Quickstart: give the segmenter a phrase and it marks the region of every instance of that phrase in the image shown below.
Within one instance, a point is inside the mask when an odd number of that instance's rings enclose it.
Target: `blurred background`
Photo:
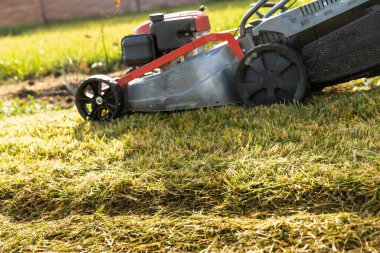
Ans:
[[[71,20],[79,18],[109,14],[134,12],[138,12],[150,10],[157,8],[163,8],[173,6],[179,6],[185,4],[191,4],[199,2],[199,0],[128,0],[117,2],[119,1],[107,0],[52,0],[2,0],[0,3],[0,27],[8,27],[20,25],[42,24],[53,21]]]

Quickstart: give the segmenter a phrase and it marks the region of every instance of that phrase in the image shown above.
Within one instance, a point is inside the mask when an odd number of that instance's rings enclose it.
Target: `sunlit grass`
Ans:
[[[336,94],[331,92],[312,97],[303,105],[260,107],[252,109],[236,106],[213,108],[166,114],[133,114],[109,124],[96,124],[83,122],[76,110],[36,112],[32,115],[22,113],[15,116],[0,118],[0,246],[7,252],[23,250],[48,251],[137,251],[170,249],[174,251],[197,251],[205,249],[236,251],[240,249],[253,250],[299,251],[350,250],[373,252],[380,247],[380,176],[380,114],[378,108],[380,101],[380,88],[374,85],[369,89],[346,89]]]

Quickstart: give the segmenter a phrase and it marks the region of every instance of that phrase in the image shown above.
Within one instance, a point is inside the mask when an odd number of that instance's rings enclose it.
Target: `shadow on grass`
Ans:
[[[328,252],[332,251],[375,252],[380,247],[379,234],[380,230],[378,218],[358,213],[333,213],[318,215],[306,212],[297,212],[284,216],[269,215],[265,216],[237,217],[229,217],[209,216],[202,214],[193,214],[180,217],[162,214],[139,216],[125,214],[121,216],[108,216],[100,212],[93,215],[76,215],[54,221],[39,220],[28,223],[21,223],[9,221],[3,222],[4,231],[1,235],[4,251],[13,251],[32,248],[36,251],[62,251],[77,252],[79,244],[82,251],[143,252],[160,252],[164,249],[175,252],[226,251],[230,252],[251,251],[259,249],[263,252],[304,252],[306,247],[309,252]],[[107,238],[112,238],[111,244]]]
[[[173,184],[173,180],[167,179],[164,183],[165,192],[143,189],[137,189],[122,180],[113,186],[118,188],[96,196],[58,196],[57,191],[44,192],[44,195],[30,194],[24,197],[16,196],[11,193],[6,197],[2,195],[2,209],[0,213],[19,221],[29,221],[37,219],[61,219],[70,215],[81,214],[93,214],[99,212],[112,216],[129,214],[134,215],[153,215],[160,214],[178,216],[189,215],[193,213],[201,213],[207,215],[216,215],[229,217],[252,215],[258,213],[265,215],[285,215],[296,212],[307,212],[315,214],[320,214],[342,212],[353,212],[371,214],[376,216],[380,214],[380,189],[370,187],[364,182],[350,180],[335,182],[336,187],[320,184],[304,185],[305,189],[300,190],[291,185],[254,185],[247,189],[233,189],[225,192],[226,185],[220,181],[220,185],[190,184],[180,186]]]
[[[111,139],[122,139],[125,133],[138,129],[144,129],[150,121],[162,124],[163,127],[168,127],[176,131],[180,130],[184,127],[178,120],[178,118],[186,118],[187,123],[201,121],[204,128],[208,131],[213,131],[212,127],[216,123],[212,121],[218,118],[221,122],[221,128],[237,127],[247,131],[246,125],[238,122],[231,122],[231,118],[235,116],[243,116],[236,119],[245,119],[244,115],[235,115],[229,112],[230,108],[239,110],[238,113],[245,113],[248,119],[255,118],[262,120],[263,123],[272,123],[276,125],[287,125],[287,116],[296,120],[305,120],[305,123],[321,123],[324,117],[326,122],[345,120],[350,120],[356,116],[364,120],[373,118],[378,111],[376,106],[380,99],[380,86],[354,91],[353,87],[349,88],[339,86],[327,87],[327,91],[319,91],[315,92],[302,103],[295,105],[285,106],[281,105],[267,106],[261,106],[253,108],[248,108],[243,105],[238,105],[224,106],[212,108],[205,108],[182,111],[147,113],[138,112],[125,114],[118,119],[112,122],[101,123],[97,122],[83,122],[77,125],[75,129],[75,137],[78,141],[82,141],[84,136],[83,132],[89,132],[100,138]],[[204,116],[211,110],[219,116],[213,117]],[[203,113],[196,113],[200,111]]]

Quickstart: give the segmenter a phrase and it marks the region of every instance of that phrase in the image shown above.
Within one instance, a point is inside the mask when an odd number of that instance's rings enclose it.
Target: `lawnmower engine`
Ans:
[[[162,13],[151,14],[149,21],[136,28],[133,34],[125,37],[122,40],[123,62],[130,68],[135,69],[161,57],[166,54],[185,45],[210,32],[210,24],[208,16],[201,11],[188,11],[176,13],[166,15]],[[168,63],[161,67],[161,71],[168,70],[204,51],[204,46],[202,46]]]

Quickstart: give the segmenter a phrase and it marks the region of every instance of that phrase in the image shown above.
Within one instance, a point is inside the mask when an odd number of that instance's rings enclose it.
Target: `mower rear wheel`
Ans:
[[[298,56],[296,52],[288,47],[276,44],[266,44],[256,47],[247,53],[240,63],[237,72],[237,86],[242,102],[248,106],[266,105],[283,103],[286,104],[291,104],[298,101],[302,101],[306,96],[310,88],[306,70],[301,60]]]
[[[93,76],[87,79],[81,83],[78,89],[76,94],[75,101],[77,108],[80,114],[85,120],[105,122],[111,121],[119,116],[123,108],[123,95],[121,89],[118,85],[112,78],[101,75]]]

